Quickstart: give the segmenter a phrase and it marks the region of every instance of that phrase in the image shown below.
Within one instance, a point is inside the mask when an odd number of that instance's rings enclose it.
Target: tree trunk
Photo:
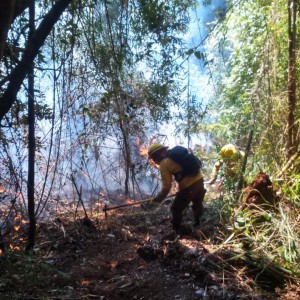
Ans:
[[[119,116],[120,119],[119,124],[123,138],[123,151],[124,149],[123,155],[125,163],[125,179],[124,183],[125,195],[127,196],[129,193],[129,188],[130,170],[132,165],[131,161],[130,148],[129,141],[128,130],[127,128],[128,124],[126,124],[126,119],[124,123],[124,121],[122,118],[122,116]]]
[[[28,127],[29,131],[28,150],[28,177],[27,188],[29,225],[28,236],[28,243],[26,247],[26,251],[33,249],[35,242],[36,222],[35,213],[35,199],[34,194],[35,178],[34,173],[35,175],[35,110],[34,99],[35,101],[34,92],[34,66],[33,61],[28,76]],[[29,37],[33,36],[35,29],[35,3],[29,7],[29,24],[30,28]]]
[[[247,145],[246,144],[245,155],[242,164],[241,169],[241,173],[240,171],[239,178],[237,188],[237,194],[238,196],[243,187],[245,182],[244,181],[244,175],[246,170],[247,162],[250,151],[252,141],[254,132],[254,122],[251,126],[248,136]]]
[[[291,158],[297,149],[296,140],[296,136],[297,130],[295,122],[296,95],[296,36],[297,26],[296,28],[297,18],[298,0],[288,0],[288,62],[288,123],[287,139],[286,152],[287,160]]]
[[[25,78],[30,71],[32,64],[40,49],[43,45],[46,39],[50,33],[55,24],[58,20],[64,11],[68,6],[72,0],[57,0],[53,6],[48,13],[47,13],[32,37],[28,43],[23,56],[19,64],[15,68],[12,72],[10,76],[11,78],[7,88],[0,99],[0,123],[15,101],[16,97]]]

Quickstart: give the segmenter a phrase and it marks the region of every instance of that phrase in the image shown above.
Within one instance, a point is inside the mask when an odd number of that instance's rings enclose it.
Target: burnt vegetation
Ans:
[[[191,209],[187,208],[180,236],[172,230],[170,220],[170,206],[172,199],[160,205],[146,204],[124,207],[109,211],[105,215],[102,209],[89,212],[88,223],[83,210],[79,210],[76,217],[72,214],[63,213],[52,222],[40,223],[37,228],[37,238],[36,245],[30,256],[19,250],[23,248],[26,235],[26,227],[22,226],[10,233],[11,246],[12,251],[3,252],[0,259],[2,272],[1,295],[13,299],[94,299],[182,299],[297,299],[300,295],[297,278],[265,254],[255,250],[255,241],[238,226],[233,230],[227,226],[240,221],[237,214],[235,220],[229,219],[226,211],[222,208],[217,207],[213,201],[206,201],[200,227],[195,229],[190,222]],[[257,218],[252,208],[253,217],[258,221],[253,226],[252,230],[259,230],[260,226],[266,226],[267,219]]]

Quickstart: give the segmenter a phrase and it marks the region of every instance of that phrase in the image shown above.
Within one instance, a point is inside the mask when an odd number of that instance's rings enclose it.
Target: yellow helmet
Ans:
[[[238,151],[234,145],[230,144],[223,146],[220,151],[220,154],[223,159],[231,159],[238,155]]]
[[[151,156],[158,150],[163,148],[167,148],[162,144],[158,143],[154,143],[150,145],[148,149],[148,155]]]

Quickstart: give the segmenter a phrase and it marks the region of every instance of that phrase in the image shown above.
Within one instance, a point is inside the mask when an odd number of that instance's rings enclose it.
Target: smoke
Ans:
[[[200,0],[200,2],[196,9],[191,12],[192,20],[190,24],[189,34],[187,36],[187,43],[190,48],[204,53],[204,49],[203,47],[208,36],[210,31],[215,27],[218,23],[223,21],[226,15],[226,0]],[[205,63],[204,59],[200,60],[194,56],[191,56],[190,62],[196,65],[200,71],[201,74],[203,74],[205,70]]]
[[[209,4],[203,4],[201,0],[199,6],[191,13],[194,14],[194,20],[191,22],[190,29],[192,40],[195,44],[200,44],[207,36],[209,32],[218,22],[222,22],[224,20],[226,13],[226,0],[211,0]]]

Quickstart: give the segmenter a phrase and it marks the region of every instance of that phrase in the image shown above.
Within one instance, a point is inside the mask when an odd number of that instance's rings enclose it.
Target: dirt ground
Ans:
[[[246,264],[238,259],[232,259],[231,250],[217,245],[224,240],[224,231],[220,231],[216,210],[206,205],[200,228],[194,229],[191,225],[191,210],[185,214],[183,228],[179,235],[172,231],[170,220],[170,202],[160,206],[154,205],[124,208],[108,211],[106,219],[103,211],[95,212],[87,219],[81,217],[75,220],[69,215],[62,215],[53,222],[38,225],[34,262],[43,265],[33,268],[33,261],[26,261],[23,266],[17,258],[0,258],[2,273],[2,282],[0,286],[0,299],[92,299],[113,300],[124,299],[157,300],[178,299],[183,300],[214,299],[300,299],[300,288],[295,285],[286,283],[267,270],[262,270]]]

